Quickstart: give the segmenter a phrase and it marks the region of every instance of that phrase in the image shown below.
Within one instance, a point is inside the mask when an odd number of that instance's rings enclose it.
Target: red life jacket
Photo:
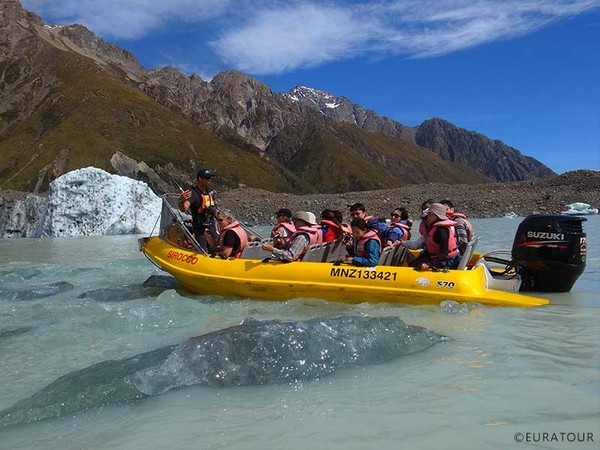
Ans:
[[[439,244],[434,241],[434,236],[439,226],[442,227],[448,228],[449,232],[448,245],[448,252],[447,259],[451,258],[459,254],[459,251],[457,245],[455,230],[456,222],[449,220],[445,220],[441,221],[438,221],[432,224],[426,238],[426,248],[429,255],[434,260],[441,251]]]
[[[354,256],[367,257],[367,254],[365,250],[365,246],[366,242],[372,239],[376,240],[379,244],[381,251],[381,242],[377,232],[374,230],[368,230],[361,238],[361,239],[354,243]]]
[[[308,225],[297,228],[290,238],[290,246],[293,241],[295,237],[301,234],[305,234],[309,239],[309,243],[299,258],[300,260],[303,257],[310,245],[323,243],[323,234],[320,225]]]
[[[289,222],[283,222],[275,224],[271,231],[270,236],[274,239],[276,235],[278,230],[282,228],[287,232],[287,236],[283,238],[285,246],[289,246],[291,242],[290,238],[296,230],[294,224]]]
[[[239,258],[243,249],[247,245],[248,241],[248,237],[246,232],[241,226],[239,222],[233,220],[233,222],[222,228],[219,239],[219,245],[221,249],[223,249],[225,232],[228,230],[231,230],[236,233],[240,240],[240,245],[238,249],[234,248],[230,256],[235,258]]]
[[[456,219],[454,218],[459,218],[463,220],[464,221],[467,233],[467,239],[469,242],[472,240],[473,234],[473,227],[471,223],[467,220],[467,216],[461,213],[458,213],[454,212],[456,213],[451,213],[448,215],[449,219],[454,220]]]
[[[398,223],[393,223],[388,226],[391,228],[396,227],[401,229],[403,231],[403,235],[400,239],[400,241],[410,240],[411,236],[411,226],[400,222],[396,222]]]
[[[323,242],[329,242],[334,241],[338,236],[340,228],[343,230],[343,225],[332,221],[327,219],[322,219],[320,223],[323,228]]]

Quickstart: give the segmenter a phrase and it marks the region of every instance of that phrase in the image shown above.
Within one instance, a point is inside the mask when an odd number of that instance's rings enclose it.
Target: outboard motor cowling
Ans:
[[[586,259],[586,235],[583,230],[582,222],[588,219],[580,217],[554,214],[556,215],[532,215],[525,218],[518,227],[512,249],[512,258],[519,268],[523,280],[520,290],[525,291],[558,292],[566,292],[570,291],[575,282],[584,270]]]

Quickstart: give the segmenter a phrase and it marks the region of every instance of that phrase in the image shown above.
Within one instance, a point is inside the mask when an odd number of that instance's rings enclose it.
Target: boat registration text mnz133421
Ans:
[[[394,272],[382,271],[368,270],[348,268],[335,267],[331,269],[330,274],[331,277],[340,277],[362,279],[367,279],[374,280],[395,281],[397,274]]]

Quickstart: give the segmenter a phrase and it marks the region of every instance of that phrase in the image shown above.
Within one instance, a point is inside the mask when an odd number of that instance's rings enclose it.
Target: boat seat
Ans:
[[[310,245],[302,259],[303,262],[322,262],[325,256],[326,250],[330,247],[330,243],[326,243],[322,244],[314,244]]]
[[[347,254],[347,250],[345,245],[340,241],[336,240],[329,243],[330,244],[324,256],[323,262],[336,262],[344,259]]]
[[[391,259],[391,266],[401,266],[404,261],[408,252],[408,248],[398,245],[400,246],[396,246]]]
[[[457,270],[466,270],[469,262],[473,255],[474,251],[476,245],[479,240],[479,236],[476,236],[468,243],[458,265]]]
[[[265,258],[270,257],[271,252],[262,249],[261,247],[263,243],[267,243],[267,239],[262,241],[253,241],[248,243],[246,247],[244,247],[240,256],[241,259],[254,259],[261,260]]]
[[[392,258],[395,248],[396,247],[385,247],[382,251],[379,258],[378,265],[386,266],[387,265],[391,265]]]

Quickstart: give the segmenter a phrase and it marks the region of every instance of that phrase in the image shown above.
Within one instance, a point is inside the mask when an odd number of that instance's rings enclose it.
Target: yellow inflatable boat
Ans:
[[[183,249],[159,236],[140,239],[140,250],[155,264],[175,277],[184,286],[194,293],[272,300],[286,300],[296,298],[318,298],[332,301],[351,302],[382,302],[416,304],[436,304],[445,300],[505,306],[538,306],[548,304],[549,300],[518,293],[520,282],[516,275],[504,276],[505,279],[496,279],[484,263],[476,263],[470,270],[452,270],[445,272],[417,271],[410,267],[381,265],[369,268],[340,265],[330,262],[298,262],[284,263],[276,261],[265,262],[261,259],[226,259],[214,258],[196,251]],[[490,288],[490,285],[508,289],[508,291]]]
[[[251,242],[244,250],[240,259],[222,259],[209,256],[191,234],[185,223],[191,218],[176,208],[178,196],[166,194],[163,198],[159,235],[140,239],[140,249],[154,264],[174,276],[183,286],[196,293],[273,300],[286,300],[296,298],[314,298],[345,302],[383,302],[417,304],[436,304],[445,300],[504,306],[538,306],[548,304],[549,300],[521,293],[523,291],[568,292],[585,268],[586,238],[582,224],[585,219],[556,215],[530,215],[520,224],[516,234],[510,260],[473,253],[478,239],[469,242],[457,270],[441,271],[417,271],[403,264],[403,247],[385,248],[376,267],[364,268],[338,264],[345,253],[344,245],[331,243],[310,246],[302,261],[287,263],[271,260],[261,248],[261,241]],[[504,267],[493,269],[490,262],[501,263]]]

